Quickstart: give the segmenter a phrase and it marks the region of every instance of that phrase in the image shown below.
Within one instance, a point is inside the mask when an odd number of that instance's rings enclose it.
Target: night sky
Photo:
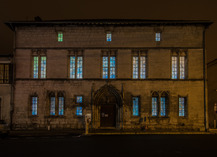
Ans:
[[[0,0],[0,54],[6,54],[12,52],[13,42],[13,34],[11,30],[4,25],[4,22],[10,21],[25,20],[34,20],[34,16],[39,16],[44,20],[78,19],[106,19],[110,18],[119,19],[151,19],[174,20],[206,20],[217,21],[217,0],[67,0],[24,0]],[[206,46],[208,54],[207,58],[208,62],[216,58],[217,58],[217,50],[216,48],[217,42],[216,38],[217,34],[217,23],[212,24],[207,31],[206,42]]]

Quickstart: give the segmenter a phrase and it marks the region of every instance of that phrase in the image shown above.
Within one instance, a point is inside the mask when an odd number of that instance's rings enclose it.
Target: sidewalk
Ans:
[[[35,136],[33,137],[58,136],[74,136],[85,135],[85,131],[83,130],[50,130],[52,131],[44,130],[24,130],[22,131],[10,131],[9,136],[12,137],[30,137]],[[217,134],[217,129],[216,132],[212,131],[206,132],[187,132],[165,131],[160,132],[158,131],[118,131],[114,132],[110,130],[111,131],[103,131],[97,132],[98,131],[93,132],[93,131],[88,133],[88,135],[158,135],[170,135],[168,134],[175,135],[202,135]]]
[[[34,136],[38,137],[43,136],[76,136],[80,135],[84,133],[84,130],[49,130],[51,131],[45,130],[15,130],[11,131],[9,133],[10,138],[11,137],[16,137],[14,136],[18,137],[17,136],[21,137],[24,136],[22,137]]]

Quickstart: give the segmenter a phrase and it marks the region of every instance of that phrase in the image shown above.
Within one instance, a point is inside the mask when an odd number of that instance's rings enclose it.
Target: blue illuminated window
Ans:
[[[40,78],[38,77],[42,78],[46,78],[46,56],[40,56],[42,57],[34,56],[33,59],[33,78]],[[40,68],[39,66],[40,64]]]
[[[133,116],[139,116],[139,97],[133,97]]]
[[[64,115],[64,97],[59,97],[59,115]]]
[[[115,56],[107,57],[109,56],[104,56],[102,59],[103,64],[102,62],[103,67],[102,65],[103,71],[102,78],[105,79],[109,79],[107,78],[114,79],[116,78],[116,58]]]
[[[181,79],[185,79],[186,68],[185,63],[186,65],[185,61],[186,57],[185,56],[181,56],[175,55],[177,56],[172,56],[172,79],[179,79],[177,78]]]
[[[103,79],[108,79],[108,57],[103,57]]]
[[[179,66],[180,74],[180,79],[185,79],[185,57],[184,56],[180,56]]]
[[[55,97],[51,97],[50,100],[50,115],[55,115]]]
[[[82,116],[82,107],[78,106],[80,107],[76,107],[76,115],[78,116]]]
[[[110,78],[113,79],[115,78],[115,65],[116,65],[115,61],[115,57],[110,57]]]
[[[182,117],[186,116],[186,97],[179,97],[179,116]]]
[[[70,78],[74,78],[81,79],[83,78],[83,57],[81,56],[78,57],[72,56],[70,58]]]
[[[32,115],[37,115],[37,107],[38,101],[37,97],[32,97]]]
[[[155,36],[155,41],[160,41],[161,39],[161,33],[156,33]]]
[[[83,57],[79,56],[81,57],[77,57],[77,78],[79,79],[83,78]]]
[[[112,34],[111,33],[107,33],[106,36],[106,38],[107,42],[111,42],[112,40]]]
[[[76,96],[76,103],[83,103],[83,96]]]
[[[172,56],[172,79],[177,79],[178,78],[177,74],[178,76],[178,60],[177,62],[178,58],[177,56]]]
[[[41,59],[41,78],[46,78],[46,56],[42,56]]]
[[[162,116],[166,116],[166,98],[164,97],[162,97],[160,98],[161,102],[160,109],[161,107],[160,114]]]
[[[38,62],[38,56],[34,56],[33,59],[33,78],[38,78],[38,64],[39,60]]]
[[[158,116],[158,101],[157,97],[152,97],[152,116]]]
[[[144,79],[146,78],[146,57],[144,56],[139,56],[141,57],[135,56],[133,58],[133,79],[139,79],[137,78]]]

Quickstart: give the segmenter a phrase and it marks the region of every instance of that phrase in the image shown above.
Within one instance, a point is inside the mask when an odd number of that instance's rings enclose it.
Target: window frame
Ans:
[[[132,117],[140,117],[141,113],[141,102],[140,98],[142,97],[139,96],[131,96],[132,112]],[[134,115],[134,107],[133,100],[134,98],[138,98],[138,115]]]
[[[164,91],[160,93],[156,92],[153,92],[151,96],[151,115],[152,117],[163,118],[168,118],[169,114],[169,94],[166,92]],[[153,115],[152,112],[153,114],[152,108],[153,108],[152,104],[153,106],[153,102],[152,99],[155,98],[157,99],[157,103],[156,108],[157,112],[156,110],[157,115]],[[165,98],[165,115],[161,115],[162,104],[161,99],[161,98]]]
[[[112,32],[106,32],[106,42],[112,42]]]
[[[32,96],[31,97],[31,116],[38,116],[38,101],[39,103],[38,99],[38,96],[36,95]],[[36,114],[33,114],[33,109],[34,107],[35,109],[35,107],[32,106],[34,105],[33,102],[33,98],[37,98],[36,100],[36,110]]]
[[[133,55],[132,58],[132,79],[136,79],[134,80],[139,79],[143,80],[147,79],[147,55],[142,55],[138,54],[140,55]],[[137,57],[138,57],[138,64],[137,62],[138,66],[137,64],[138,68],[138,74],[137,78],[134,78],[134,58]],[[142,61],[141,58],[144,57],[145,59],[145,77],[143,78],[141,77],[142,69],[141,71],[142,67],[141,65]]]
[[[160,32],[155,32],[155,42],[161,42],[162,40],[162,33]]]
[[[32,75],[32,78],[35,79],[46,79],[47,77],[47,56],[45,55],[32,55],[32,73],[31,71]],[[35,63],[34,60],[35,62],[34,58],[37,57],[38,59],[38,64],[37,62],[38,66],[37,64],[38,76],[36,77],[33,76],[35,75],[34,72],[35,72],[34,69],[35,64],[33,63]],[[45,77],[42,77],[42,57],[45,57],[45,65],[44,69],[45,73]]]
[[[12,64],[8,63],[0,63],[0,66],[3,66],[3,71],[2,80],[0,77],[0,84],[10,84],[11,80],[10,82],[10,76],[11,66],[10,65]],[[8,66],[8,70],[6,70],[6,66]],[[5,75],[6,74],[8,75]]]
[[[180,96],[179,94],[178,99],[178,117],[181,118],[188,118],[188,96]],[[180,116],[179,111],[180,105],[179,100],[180,98],[184,98],[184,116]]]
[[[84,78],[84,59],[83,55],[78,55],[74,54],[76,55],[69,55],[69,67],[68,65],[69,69],[68,75],[69,79],[82,79]],[[82,62],[81,66],[83,66],[81,68],[82,74],[81,78],[78,77],[78,57],[81,57],[82,58]],[[71,57],[75,57],[75,66],[72,65],[72,68],[73,66],[75,70],[74,73],[74,77],[71,77]]]
[[[63,43],[63,32],[62,31],[58,31],[57,34],[57,41],[61,43],[62,41]]]
[[[188,58],[187,53],[186,51],[182,52],[183,51],[179,52],[173,52],[171,55],[171,65],[170,67],[171,69],[170,73],[171,77],[169,77],[173,80],[184,80],[188,79]],[[173,78],[173,57],[176,57],[177,58],[177,62],[176,67],[177,74],[176,78]],[[181,78],[181,69],[180,65],[181,57],[184,57],[184,78]]]
[[[117,59],[116,55],[112,55],[108,54],[109,55],[102,55],[101,60],[102,66],[101,71],[102,75],[101,78],[106,80],[107,79],[112,79],[110,80],[118,78],[117,77]],[[108,72],[108,78],[103,78],[104,74],[103,76],[103,68],[104,70],[103,63],[103,58],[106,57],[108,58],[108,65],[107,70],[108,68],[107,74]],[[111,65],[111,57],[115,57],[115,68],[114,66],[115,71],[114,69],[115,75],[114,74],[115,78],[111,78],[111,68],[113,68],[109,65]]]

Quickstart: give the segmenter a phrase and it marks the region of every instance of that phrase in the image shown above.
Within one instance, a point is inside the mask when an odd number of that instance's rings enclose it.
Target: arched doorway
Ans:
[[[111,85],[106,85],[102,87],[97,91],[95,92],[94,97],[94,102],[93,117],[93,121],[95,128],[99,128],[110,127],[120,128],[120,124],[122,120],[122,98],[119,91],[114,87]]]

